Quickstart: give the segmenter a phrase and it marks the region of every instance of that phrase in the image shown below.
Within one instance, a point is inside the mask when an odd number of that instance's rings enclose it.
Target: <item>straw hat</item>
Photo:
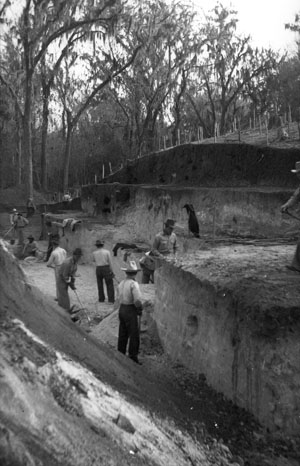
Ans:
[[[129,263],[127,267],[126,268],[122,268],[120,269],[126,272],[126,273],[130,273],[134,274],[141,270],[141,269],[137,267],[136,262],[132,260],[133,261],[129,261]]]

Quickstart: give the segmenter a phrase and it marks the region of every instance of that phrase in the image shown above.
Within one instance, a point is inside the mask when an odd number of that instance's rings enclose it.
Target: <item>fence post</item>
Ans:
[[[262,128],[261,119],[261,115],[259,115],[259,128],[260,136],[262,133]]]

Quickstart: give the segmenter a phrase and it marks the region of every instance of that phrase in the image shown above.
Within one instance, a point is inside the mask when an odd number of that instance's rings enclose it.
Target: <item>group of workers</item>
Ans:
[[[141,291],[136,277],[138,272],[142,269],[142,284],[154,283],[154,272],[161,258],[173,254],[176,258],[177,244],[177,238],[174,232],[175,221],[169,218],[165,223],[162,231],[156,234],[151,250],[145,253],[144,257],[140,260],[140,269],[134,260],[130,260],[130,255],[126,266],[120,269],[126,273],[125,279],[118,283],[117,290],[119,305],[119,321],[118,350],[125,355],[128,349],[129,358],[136,363],[140,363],[138,358],[140,341],[140,318],[143,308]],[[76,290],[75,281],[78,262],[82,255],[82,249],[77,247],[69,258],[67,253],[59,244],[59,234],[51,232],[46,259],[48,267],[54,268],[55,273],[56,293],[55,299],[61,307],[67,310],[71,315],[72,319],[75,323],[78,319],[75,307],[70,305],[68,289]],[[96,248],[92,254],[96,269],[96,279],[98,291],[98,299],[101,303],[105,302],[104,282],[106,287],[108,303],[113,304],[115,300],[114,282],[115,278],[110,250],[104,248],[104,240],[98,239],[95,244]],[[14,208],[11,215],[11,223],[17,233],[20,244],[24,244],[23,228],[28,224],[28,220]],[[283,213],[300,201],[300,185],[290,199],[280,207]],[[287,267],[294,271],[300,272],[300,243],[299,241],[291,266]],[[31,234],[28,238],[28,253],[34,255],[38,247]],[[292,171],[300,178],[300,160]],[[50,220],[48,227],[52,226]]]
[[[119,320],[118,351],[124,354],[128,351],[129,358],[136,363],[140,363],[138,357],[140,341],[140,318],[143,308],[141,291],[136,276],[141,269],[137,266],[136,261],[129,259],[126,266],[120,269],[125,272],[126,276],[117,286],[117,293],[119,304]],[[82,248],[77,248],[73,251],[72,256],[68,258],[65,250],[59,246],[59,237],[52,239],[52,251],[47,261],[47,267],[54,268],[55,273],[56,293],[55,301],[69,313],[75,323],[78,319],[78,309],[70,304],[68,289],[76,290],[75,281],[78,261],[82,255]],[[98,238],[95,243],[96,249],[91,253],[96,267],[96,279],[98,291],[98,299],[100,303],[105,302],[105,286],[109,305],[115,303],[115,290],[114,285],[115,275],[110,251],[104,247],[104,241]],[[155,236],[152,250],[145,254],[145,258],[151,258],[151,264],[148,268],[141,259],[143,266],[142,283],[150,283],[149,272],[153,278],[156,259],[177,252],[177,240],[176,235],[173,231],[175,222],[169,218],[164,224],[163,230]]]
[[[31,244],[34,240],[31,235],[27,238],[31,241],[29,241],[28,246],[24,244],[24,229],[29,223],[28,219],[34,215],[36,208],[32,198],[28,198],[26,205],[26,216],[21,212],[17,211],[17,209],[12,209],[10,216],[10,227],[9,232],[13,231],[12,232],[13,242],[15,241],[15,237],[17,237],[18,245],[24,248],[23,251],[23,256],[27,254],[30,255],[34,255],[35,251],[37,248],[36,244]]]

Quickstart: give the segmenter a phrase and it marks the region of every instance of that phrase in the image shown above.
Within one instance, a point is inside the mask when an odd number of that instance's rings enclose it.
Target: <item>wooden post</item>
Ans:
[[[95,173],[95,184],[97,184],[97,175]]]
[[[180,129],[178,129],[177,132],[177,143],[179,146],[181,142],[180,141]]]
[[[105,168],[103,163],[102,170],[102,179],[104,179],[105,173]]]
[[[249,130],[253,129],[252,128],[252,121],[250,116],[249,121]]]
[[[259,115],[259,130],[260,136],[262,133],[262,128],[261,119],[261,115]]]
[[[110,172],[111,173],[112,173],[112,169],[111,162],[109,162]]]
[[[266,113],[265,122],[266,127],[266,131],[267,145],[269,144],[269,140],[268,125],[268,113]]]
[[[163,139],[164,145],[164,149],[166,149],[166,136],[164,136]]]
[[[213,243],[215,243],[215,237],[216,221],[216,198],[214,198],[213,215]]]

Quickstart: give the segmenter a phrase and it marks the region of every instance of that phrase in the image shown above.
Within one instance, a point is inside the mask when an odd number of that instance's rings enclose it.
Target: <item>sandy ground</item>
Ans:
[[[70,397],[69,376],[62,380],[61,369],[73,360],[85,364],[102,382],[104,377],[120,392],[143,401],[150,413],[158,413],[169,420],[161,433],[157,434],[160,442],[165,440],[164,433],[169,432],[175,443],[173,456],[165,451],[155,451],[156,458],[165,458],[162,463],[152,463],[147,452],[151,448],[142,434],[137,444],[126,443],[116,446],[112,455],[110,442],[103,446],[103,463],[99,462],[99,448],[95,446],[96,439],[84,438],[92,454],[79,456],[84,449],[75,443],[73,456],[69,458],[71,462],[53,464],[81,464],[85,466],[92,464],[119,464],[138,465],[147,464],[202,465],[295,466],[300,464],[300,446],[295,440],[274,436],[263,430],[250,414],[238,408],[220,394],[215,392],[207,385],[203,376],[196,377],[176,362],[172,362],[164,352],[156,333],[151,316],[156,286],[141,286],[146,304],[141,327],[141,367],[134,367],[116,352],[118,324],[117,305],[98,304],[95,270],[91,264],[79,264],[76,282],[79,302],[74,292],[70,291],[71,302],[80,308],[80,321],[74,325],[67,314],[54,302],[55,294],[54,271],[43,262],[20,261],[30,287],[41,291],[50,304],[44,304],[35,310],[29,299],[17,304],[20,308],[12,313],[23,321],[38,335],[67,355],[51,366],[51,390],[65,412],[89,420],[94,431],[101,435],[101,441],[116,434],[111,425],[104,428],[90,418],[90,411],[82,415],[82,406],[77,397],[98,384],[81,369],[72,367],[71,380],[81,380],[71,384],[76,393],[75,398]],[[284,268],[291,261],[295,244],[227,244],[202,245],[202,249],[196,252],[187,250],[179,256],[176,265],[190,270],[201,278],[217,281],[223,285],[234,287],[238,280],[248,290],[250,285],[258,291],[258,283],[262,284],[266,302],[279,294],[288,307],[298,303],[299,287],[299,275]],[[30,347],[30,357],[39,360],[42,368],[52,356],[38,346],[24,339],[19,327],[5,321],[2,325],[3,345],[6,350],[4,363],[12,383],[16,375],[11,370],[15,360],[20,361],[18,377],[27,372],[40,390],[41,395],[31,392],[25,393],[29,400],[43,400],[45,387],[31,374],[35,371],[21,354]],[[61,435],[63,439],[57,454],[60,458],[64,449],[68,450],[71,441],[66,433],[69,429],[73,436],[83,435],[77,418],[74,429],[68,425],[67,420],[62,421],[57,412],[57,418],[42,428],[52,435],[55,441]],[[125,274],[120,270],[122,255],[121,251],[114,260],[114,269],[117,281],[121,280]],[[193,443],[177,432],[187,432],[197,443]],[[53,408],[48,399],[42,411],[46,413]],[[13,286],[14,274],[6,277],[8,287]],[[102,392],[108,391],[108,398],[117,399],[111,391],[102,386]],[[120,448],[123,444],[131,454],[124,457]],[[148,422],[144,414],[137,425],[142,426]],[[46,242],[39,241],[40,250],[46,250]],[[189,460],[187,453],[196,447],[197,455],[191,452]],[[9,314],[12,309],[13,297],[8,304]],[[9,399],[10,393],[6,387],[3,394]],[[113,419],[120,419],[117,409],[113,415]],[[24,412],[16,410],[16,420]],[[142,414],[133,410],[135,419]],[[61,423],[61,433],[54,426]],[[179,444],[181,454],[175,452]],[[92,389],[93,397],[99,397]],[[92,455],[98,460],[92,463]],[[103,412],[98,415],[107,418]],[[197,255],[198,265],[194,262]]]
[[[142,290],[148,307],[143,316],[141,338],[141,353],[140,358],[143,364],[143,369],[151,379],[160,380],[165,392],[171,393],[176,405],[181,409],[183,426],[191,432],[201,433],[207,443],[212,445],[217,441],[224,443],[237,458],[237,464],[244,464],[253,466],[270,465],[294,465],[298,464],[299,445],[294,444],[292,440],[277,437],[273,437],[263,430],[250,414],[236,407],[229,401],[206,385],[204,377],[195,377],[180,365],[170,361],[161,346],[151,319],[151,314],[155,291],[155,285],[143,285]],[[94,267],[90,265],[79,265],[76,283],[78,294],[86,312],[80,312],[81,320],[78,325],[86,332],[116,351],[118,325],[117,306],[97,302],[97,292]],[[53,271],[47,268],[44,263],[27,263],[22,262],[22,266],[31,283],[37,286],[53,301],[54,305],[58,307],[54,300],[55,292]],[[293,246],[271,246],[267,254],[269,272],[262,270],[266,280],[270,270],[281,273],[282,266],[289,258],[293,250]],[[229,255],[227,250],[223,250],[223,256],[219,250],[220,261],[217,267],[221,275],[225,262],[233,267],[234,256],[238,254],[239,248],[234,248]],[[250,276],[252,271],[250,264],[260,256],[262,261],[266,259],[266,255],[262,258],[261,252],[257,250],[247,254],[248,260],[244,266]],[[204,251],[203,265],[206,271],[209,264],[209,253]],[[72,303],[77,304],[75,295],[70,291]],[[123,271],[119,273],[118,280],[122,278]],[[86,319],[88,314],[90,322]],[[237,273],[241,272],[240,268]]]

